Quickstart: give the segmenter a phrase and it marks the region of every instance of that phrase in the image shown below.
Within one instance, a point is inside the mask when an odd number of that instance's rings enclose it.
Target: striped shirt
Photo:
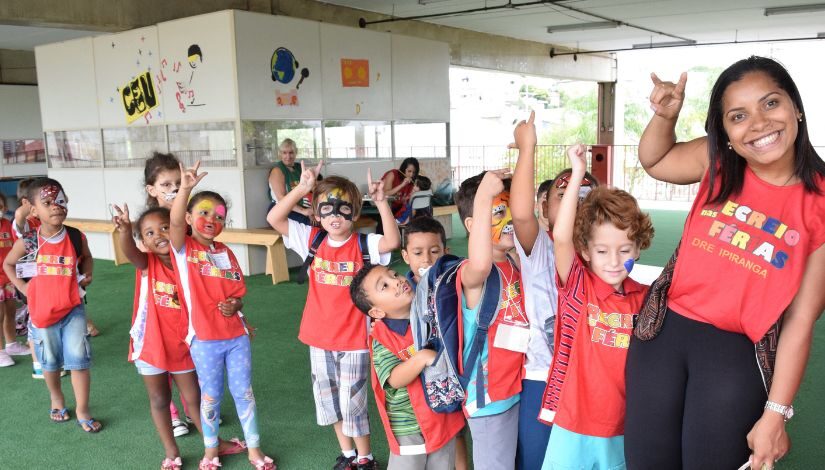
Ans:
[[[398,357],[377,341],[373,339],[372,344],[374,365],[378,379],[385,393],[386,408],[391,430],[395,437],[419,434],[421,431],[414,413],[406,386],[396,389],[388,383],[392,370],[402,362]]]

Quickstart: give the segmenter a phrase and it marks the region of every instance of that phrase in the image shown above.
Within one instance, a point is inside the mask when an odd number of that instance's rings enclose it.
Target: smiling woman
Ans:
[[[639,149],[639,160],[651,177],[678,184],[702,183],[687,221],[667,297],[667,316],[659,335],[648,341],[632,340],[628,354],[625,447],[628,468],[740,468],[745,461],[752,470],[769,470],[791,447],[784,423],[793,416],[792,404],[806,367],[814,324],[825,304],[825,247],[825,165],[810,144],[801,96],[787,71],[772,59],[751,56],[728,67],[719,77],[711,93],[706,124],[707,137],[676,144],[674,129],[684,97],[687,74],[682,74],[678,83],[663,82],[653,75],[654,89],[649,99],[655,114],[644,131]]]

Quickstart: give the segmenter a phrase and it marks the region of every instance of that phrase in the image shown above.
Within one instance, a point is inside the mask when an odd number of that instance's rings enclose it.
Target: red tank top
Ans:
[[[136,272],[135,300],[129,349],[129,361],[139,359],[161,369],[171,372],[190,370],[194,368],[188,347],[184,340],[188,329],[188,320],[185,312],[181,307],[174,270],[166,267],[158,257],[152,253],[147,253],[148,265],[146,270]],[[140,293],[146,293],[146,298],[140,298]],[[142,282],[146,283],[141,290]]]
[[[186,339],[190,341],[193,334],[200,340],[222,340],[235,338],[247,333],[239,315],[225,316],[218,310],[218,303],[230,297],[242,298],[245,294],[246,290],[243,274],[233,253],[227,246],[219,242],[214,242],[211,248],[201,244],[189,236],[185,237],[185,251],[188,282],[185,286],[180,276],[176,276],[179,291],[186,292],[182,299],[189,315],[189,334]],[[229,258],[229,269],[219,269],[217,259],[225,254]]]
[[[825,242],[825,196],[807,192],[801,183],[790,186],[775,186],[760,180],[749,168],[745,170],[744,184],[741,193],[720,204],[709,205],[705,203],[709,187],[706,173],[686,223],[668,299],[671,308],[686,317],[711,324],[722,330],[745,334],[754,342],[759,341],[787,307],[799,288],[808,256]],[[825,195],[825,182],[819,177],[816,183]]]
[[[0,217],[0,259],[4,260],[14,244],[15,239],[11,221],[5,218]],[[0,270],[0,287],[10,282],[10,281],[4,270]]]
[[[409,398],[425,443],[425,452],[415,452],[429,454],[435,452],[446,444],[463,428],[465,421],[463,414],[459,411],[451,413],[434,413],[427,403],[420,378],[416,377],[407,387]],[[403,337],[391,331],[381,320],[375,322],[371,336],[385,347],[403,362],[411,357],[409,353],[413,349],[413,341],[409,325]],[[391,451],[397,455],[404,455],[397,440],[392,432],[386,408],[385,392],[378,379],[374,366],[371,366],[372,386],[380,415],[384,426]],[[372,360],[372,348],[370,348],[370,355]]]
[[[487,371],[487,382],[485,390],[492,401],[499,401],[513,396],[521,392],[521,383],[525,372],[523,366],[526,354],[496,346],[495,339],[500,327],[506,325],[517,328],[529,328],[529,323],[524,306],[520,273],[509,260],[494,263],[494,269],[499,269],[501,278],[502,289],[498,312],[489,328],[487,336],[488,357],[487,364],[483,364],[483,368]],[[463,266],[459,270],[456,285],[459,295],[462,295],[461,281]],[[459,334],[459,350],[464,351],[463,334]],[[458,311],[460,331],[463,331],[462,313]],[[463,374],[463,353],[459,356],[460,368]]]
[[[68,233],[64,231],[63,240],[57,243],[51,243],[44,240],[38,233],[38,243],[39,249],[36,256],[36,265],[37,275],[29,281],[27,294],[29,311],[33,325],[38,328],[45,328],[56,323],[66,316],[73,308],[81,303],[77,281],[77,258]]]
[[[323,240],[309,269],[309,289],[300,327],[299,340],[305,344],[329,351],[367,350],[367,317],[356,308],[351,299],[349,289],[353,276],[364,266],[358,234],[352,234],[347,242],[338,248],[328,245],[328,237]],[[318,229],[314,227],[309,235],[310,244]]]

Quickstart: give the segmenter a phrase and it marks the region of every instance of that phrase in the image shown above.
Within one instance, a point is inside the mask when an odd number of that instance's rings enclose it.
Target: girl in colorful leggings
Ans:
[[[214,240],[224,229],[226,217],[226,202],[219,194],[209,191],[201,191],[190,198],[192,190],[207,174],[198,172],[200,162],[186,171],[181,167],[181,185],[172,207],[170,223],[170,238],[174,255],[178,286],[188,310],[189,320],[187,339],[198,377],[201,391],[201,416],[205,448],[205,454],[199,465],[199,470],[216,470],[220,467],[218,434],[220,407],[226,377],[245,436],[250,463],[257,470],[272,470],[276,468],[273,460],[261,451],[256,414],[256,404],[251,385],[251,356],[249,335],[241,312],[242,298],[246,291],[243,275],[232,251],[223,244]],[[191,235],[186,234],[191,225]]]

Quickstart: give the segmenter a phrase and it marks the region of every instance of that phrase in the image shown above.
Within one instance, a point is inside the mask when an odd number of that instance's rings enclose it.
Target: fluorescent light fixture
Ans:
[[[592,22],[569,24],[549,26],[547,28],[547,33],[574,31],[615,28],[621,25],[621,23],[616,21],[602,21],[600,22]]]
[[[450,0],[418,0],[418,4],[421,5],[426,5],[434,3],[442,3]]]
[[[764,12],[764,16],[780,15],[785,14],[793,14],[802,13],[817,12],[825,10],[825,4],[816,4],[798,5],[775,7],[765,8]]]
[[[635,44],[631,47],[634,49],[651,49],[665,47],[691,46],[696,44],[696,40],[686,40],[684,41],[673,41],[667,42],[649,43],[645,43]]]

